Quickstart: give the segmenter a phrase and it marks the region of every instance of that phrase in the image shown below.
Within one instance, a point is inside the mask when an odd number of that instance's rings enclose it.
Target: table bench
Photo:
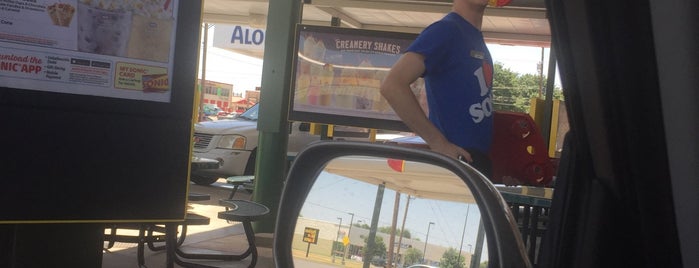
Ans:
[[[232,190],[228,198],[229,200],[233,199],[236,193],[239,189],[241,187],[247,186],[252,184],[254,181],[254,176],[233,176],[226,178],[227,185],[228,184],[229,184],[233,186]]]
[[[218,213],[218,218],[230,221],[242,222],[245,232],[246,238],[248,242],[248,248],[243,252],[239,254],[211,254],[187,253],[180,250],[179,247],[174,247],[175,254],[168,256],[168,267],[171,267],[171,261],[183,267],[196,268],[217,268],[214,266],[188,262],[178,258],[194,259],[220,260],[224,261],[241,260],[251,256],[251,264],[247,267],[252,268],[256,266],[258,256],[257,247],[255,241],[255,235],[251,223],[260,219],[271,212],[268,207],[252,201],[242,200],[234,200],[228,199],[224,200],[219,200],[219,204],[229,209]],[[172,230],[174,226],[171,225],[167,227]],[[173,239],[171,236],[167,239]]]
[[[220,204],[230,209],[231,210],[223,211],[218,213],[218,218],[227,220],[228,221],[237,221],[242,223],[244,228],[246,237],[248,241],[248,249],[243,253],[237,256],[239,259],[243,259],[250,255],[252,255],[251,263],[249,267],[254,267],[256,264],[258,255],[255,240],[255,235],[251,223],[260,219],[270,213],[270,209],[261,204],[255,202],[243,200],[220,200],[219,203]]]
[[[108,243],[104,250],[109,250],[118,242],[138,244],[137,249],[137,262],[140,268],[145,268],[145,246],[147,245],[150,250],[157,251],[167,249],[166,245],[156,245],[156,243],[165,243],[167,239],[167,228],[165,223],[141,222],[129,222],[123,223],[110,224],[105,227],[108,233],[104,235],[104,240]],[[183,244],[187,234],[187,226],[194,225],[210,225],[210,220],[208,217],[191,212],[187,212],[183,221],[173,223],[175,228],[180,227],[179,235],[176,239],[176,248],[178,248]],[[210,200],[210,196],[206,194],[188,193],[188,201],[203,201]],[[137,235],[129,234],[118,234],[119,229],[124,230],[138,231]]]

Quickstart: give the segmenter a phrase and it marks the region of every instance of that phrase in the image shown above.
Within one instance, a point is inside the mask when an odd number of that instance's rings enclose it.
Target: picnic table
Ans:
[[[549,211],[554,190],[553,188],[526,186],[518,186],[514,187],[501,185],[496,185],[497,189],[508,204],[514,217],[517,221],[522,237],[524,243],[528,250],[529,257],[533,264],[536,264],[539,251],[540,241],[547,228],[549,217]]]
[[[167,250],[168,256],[174,256],[180,253],[179,247],[183,244],[187,234],[187,226],[194,225],[207,225],[211,222],[208,217],[188,211],[182,221],[162,223],[146,222],[131,222],[114,224],[106,226],[108,232],[105,236],[104,240],[108,243],[106,249],[111,248],[117,242],[134,243],[138,243],[137,254],[137,263],[139,267],[146,268],[145,261],[144,252],[146,245],[151,250],[155,251],[162,250]],[[191,157],[191,170],[204,169],[214,169],[219,168],[220,164],[218,160],[199,157]],[[188,192],[187,202],[209,200],[210,196],[206,194]],[[118,234],[119,229],[135,230],[139,231],[137,235],[127,234]],[[170,235],[175,239],[170,243],[167,242]],[[176,260],[168,260],[168,267],[172,267],[171,263]],[[165,246],[156,244],[165,242]],[[178,233],[178,227],[181,227]]]

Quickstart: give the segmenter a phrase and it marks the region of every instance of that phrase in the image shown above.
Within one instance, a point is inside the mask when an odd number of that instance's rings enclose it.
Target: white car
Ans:
[[[219,169],[206,169],[193,171],[190,177],[192,182],[202,185],[209,185],[221,178],[226,178],[231,176],[250,175],[254,174],[259,132],[257,128],[259,105],[256,105],[231,120],[208,121],[195,124],[194,142],[193,149],[194,156],[218,160],[220,164]],[[319,135],[310,135],[310,123],[292,122],[290,128],[287,152],[297,152],[310,143],[320,139]],[[347,131],[339,131],[337,126],[334,139],[359,140],[369,141],[369,130],[361,128],[343,127]]]
[[[255,105],[234,119],[202,122],[195,124],[193,152],[195,156],[219,160],[220,164],[218,169],[195,170],[191,175],[191,181],[197,184],[204,185],[210,184],[221,178],[242,175],[253,175],[259,134],[257,127],[259,105]],[[309,134],[309,123],[293,122],[291,126],[288,144],[288,151],[297,152],[312,141],[319,140],[319,136]]]

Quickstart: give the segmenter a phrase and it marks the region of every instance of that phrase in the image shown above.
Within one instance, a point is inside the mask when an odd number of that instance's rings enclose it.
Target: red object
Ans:
[[[488,5],[498,7],[502,7],[510,4],[511,0],[489,0],[489,1]]]
[[[387,161],[388,166],[392,169],[399,172],[404,172],[405,160],[394,159],[388,158]]]
[[[495,183],[503,183],[503,177],[511,177],[519,181],[522,185],[535,186],[548,186],[552,180],[555,169],[552,161],[548,156],[548,151],[542,135],[532,118],[528,114],[511,112],[496,111],[494,117],[493,144],[491,148],[491,158],[493,170],[493,176],[492,181]]]

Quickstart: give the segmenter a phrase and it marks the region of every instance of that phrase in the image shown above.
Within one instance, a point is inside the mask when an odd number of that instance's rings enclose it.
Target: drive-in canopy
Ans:
[[[330,25],[333,17],[338,18],[341,22],[342,27],[399,32],[419,33],[426,26],[442,17],[451,10],[451,1],[447,0],[304,0],[302,23],[314,25]],[[513,0],[508,6],[499,8],[488,7],[485,13],[482,30],[488,43],[549,47],[550,43],[550,29],[543,0]],[[218,24],[227,24],[244,25],[264,29],[267,21],[268,7],[268,0],[206,0],[204,4],[204,22]],[[262,51],[243,51],[237,52],[262,58]]]
[[[463,181],[452,172],[443,168],[429,164],[392,159],[366,157],[360,156],[347,156],[332,160],[327,164],[325,171],[337,175],[358,180],[377,185],[384,184],[386,188],[416,197],[457,202],[475,203],[472,193]]]

